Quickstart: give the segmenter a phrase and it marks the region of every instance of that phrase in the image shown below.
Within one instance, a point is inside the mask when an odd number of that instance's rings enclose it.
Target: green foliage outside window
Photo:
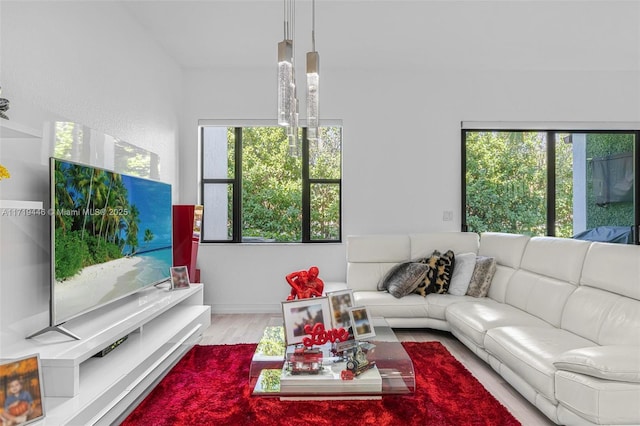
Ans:
[[[609,225],[614,226],[629,226],[633,223],[634,211],[633,202],[627,202],[613,203],[602,206],[596,205],[592,182],[592,168],[587,166],[587,227],[592,228]],[[589,159],[605,157],[611,155],[628,152],[633,152],[634,148],[634,136],[629,134],[589,134],[587,137],[587,158]]]
[[[522,233],[529,235],[546,235],[547,189],[547,141],[544,133],[532,132],[467,132],[466,147],[467,162],[466,179],[467,201],[467,222],[470,231],[481,232],[489,231],[496,232]],[[571,145],[560,143],[556,145],[556,235],[570,236],[572,232],[573,186]]]
[[[301,173],[301,158],[289,155],[288,141],[284,128],[276,127],[243,128],[242,141],[242,228],[243,238],[252,237],[278,241],[301,241],[302,194]]]
[[[340,204],[341,152],[342,132],[340,127],[324,127],[319,129],[320,135],[319,140],[309,141],[308,157],[291,155],[285,128],[271,127],[241,127],[241,166],[237,165],[235,147],[237,128],[227,128],[226,146],[205,139],[204,150],[226,152],[226,169],[215,171],[213,162],[205,164],[206,174],[232,180],[240,175],[241,199],[241,225],[242,241],[298,242],[303,240],[303,206],[304,198],[303,159],[308,159],[308,178],[310,217],[310,240],[340,240]],[[234,210],[232,185],[227,193],[227,222],[228,240],[232,240]],[[214,185],[219,183],[204,180],[206,185]],[[205,220],[208,211],[205,205]],[[216,220],[212,215],[209,220]]]
[[[468,230],[476,232],[491,231],[543,235],[547,234],[547,132],[499,131],[468,131],[466,135],[466,208]],[[573,236],[574,213],[574,182],[582,182],[586,187],[586,207],[587,229],[603,226],[630,226],[633,222],[633,202],[619,202],[598,206],[595,201],[591,163],[593,159],[633,151],[634,134],[586,133],[586,176],[574,175],[573,143],[564,139],[571,134],[551,133],[556,135],[555,148],[555,213],[556,220],[554,232],[556,236],[569,238]]]

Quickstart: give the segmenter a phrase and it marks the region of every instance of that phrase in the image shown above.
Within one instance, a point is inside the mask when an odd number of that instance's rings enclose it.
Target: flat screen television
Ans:
[[[51,216],[51,271],[50,326],[31,337],[53,329],[76,339],[80,338],[62,327],[64,322],[132,294],[145,288],[169,280],[172,263],[172,193],[170,184],[114,172],[100,168],[59,159],[50,158]]]

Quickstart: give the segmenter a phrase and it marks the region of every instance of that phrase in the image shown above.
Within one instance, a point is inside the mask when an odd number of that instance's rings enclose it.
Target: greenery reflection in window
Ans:
[[[300,129],[299,146],[291,146],[284,127],[235,127],[203,126],[201,130],[202,150],[202,198],[204,206],[203,241],[252,242],[316,242],[341,241],[341,165],[342,131],[340,127],[321,127],[319,140],[308,141],[304,129]]]

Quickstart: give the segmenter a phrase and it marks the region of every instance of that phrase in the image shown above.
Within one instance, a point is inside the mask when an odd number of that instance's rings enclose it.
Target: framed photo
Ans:
[[[200,242],[201,238],[201,230],[203,214],[203,205],[194,205],[194,216],[193,229],[192,240]]]
[[[353,290],[349,289],[326,293],[329,301],[333,327],[334,328],[344,327],[347,331],[351,325],[351,320],[349,314],[349,310],[355,305],[353,297]]]
[[[186,266],[180,266],[176,267],[170,267],[171,275],[171,289],[185,289],[190,287],[189,277],[188,274],[188,270]]]
[[[372,318],[369,311],[367,307],[354,307],[349,310],[350,319],[353,326],[353,335],[356,340],[367,339],[375,336],[375,331],[371,319]]]
[[[331,323],[331,315],[329,305],[328,297],[316,297],[314,298],[301,299],[290,301],[282,302],[286,344],[289,345],[302,343],[304,337],[309,336],[304,331],[305,324],[312,326],[318,323],[323,323],[327,329],[327,325]]]
[[[0,361],[0,417],[3,425],[21,425],[30,423],[44,418],[43,392],[42,373],[38,353],[26,357],[9,361]]]

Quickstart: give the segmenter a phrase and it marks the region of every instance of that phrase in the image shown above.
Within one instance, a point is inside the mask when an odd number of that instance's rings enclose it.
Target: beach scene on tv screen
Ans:
[[[54,246],[55,256],[53,300],[54,316],[57,323],[166,279],[172,266],[171,185],[57,160],[53,169]]]

